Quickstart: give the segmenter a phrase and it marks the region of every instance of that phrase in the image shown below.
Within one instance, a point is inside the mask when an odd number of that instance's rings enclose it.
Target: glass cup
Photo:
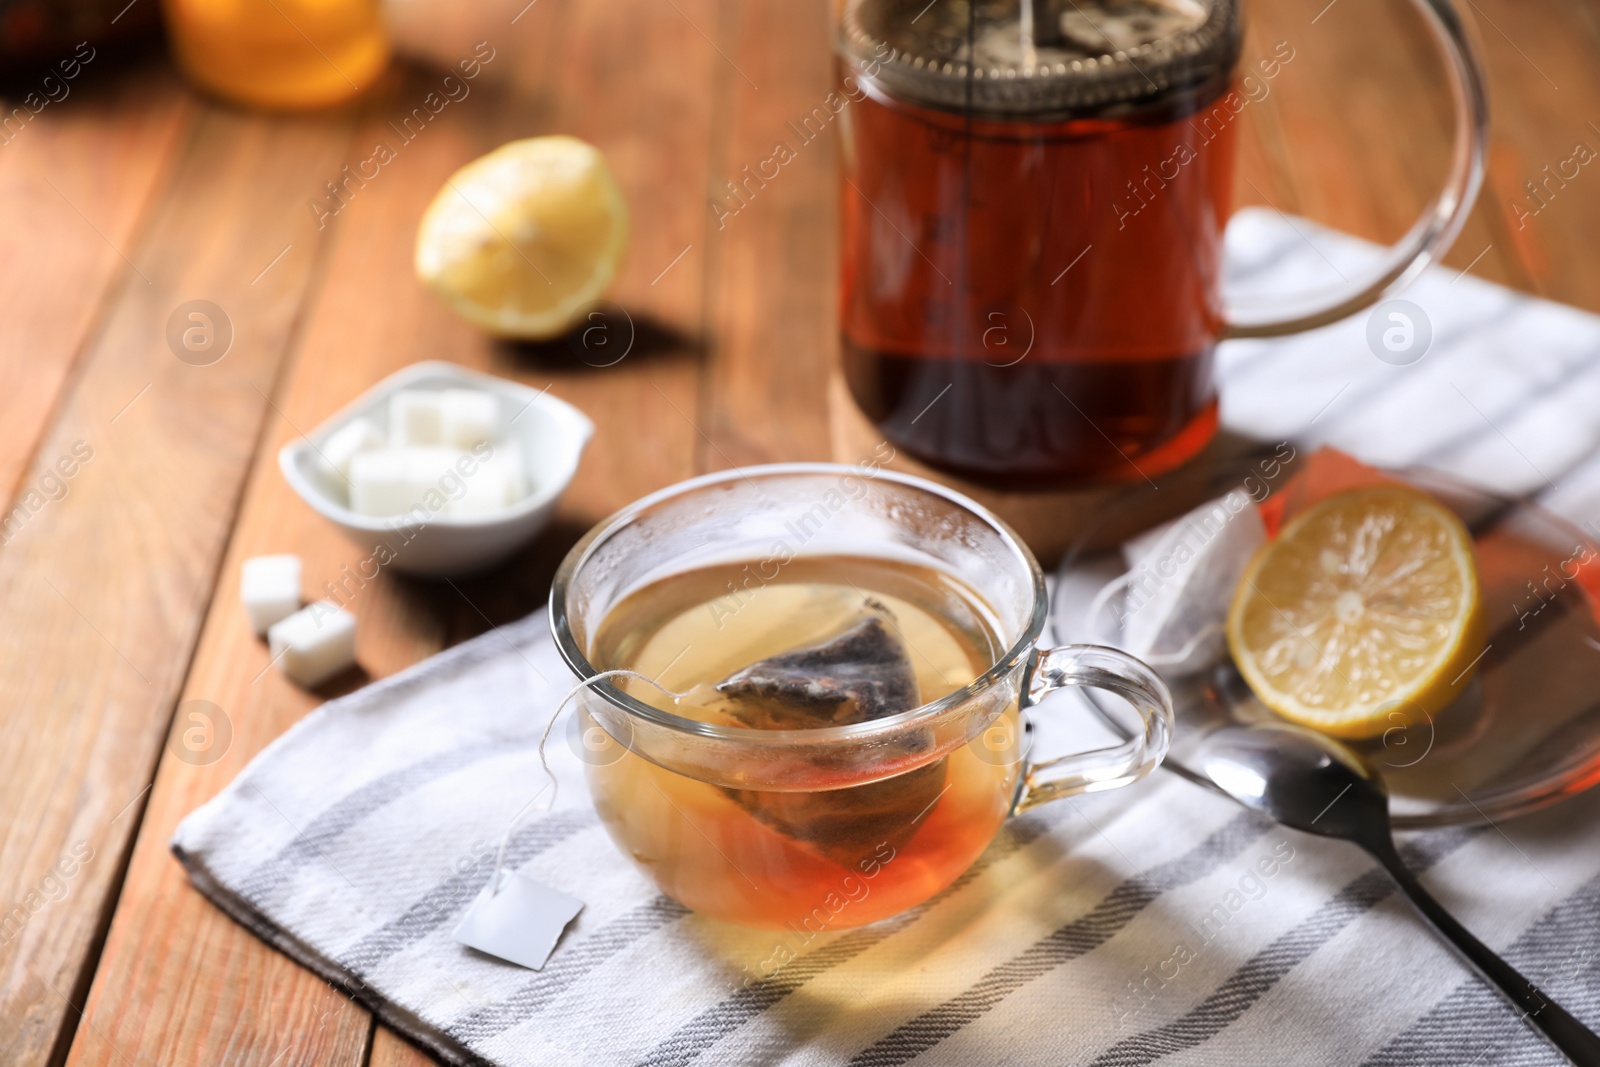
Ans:
[[[198,87],[237,103],[275,109],[323,108],[347,100],[371,85],[388,64],[390,49],[379,0],[162,0],[165,20],[176,64]]]
[[[1082,0],[838,0],[839,89],[793,129],[805,139],[836,123],[841,141],[841,337],[844,375],[860,408],[895,446],[934,467],[995,489],[1066,489],[1159,475],[1198,454],[1219,425],[1213,354],[1221,339],[1278,336],[1322,326],[1368,307],[1413,279],[1450,246],[1483,180],[1487,117],[1483,79],[1451,0],[1415,0],[1452,73],[1456,144],[1444,185],[1403,239],[1371,270],[1332,291],[1250,302],[1223,299],[1222,240],[1231,209],[1238,121],[1296,74],[1311,41],[1284,40],[1242,65],[1243,0],[1174,0],[1146,4]]]
[[[849,555],[924,567],[977,594],[997,651],[990,666],[968,684],[919,707],[867,722],[806,729],[765,730],[704,722],[643,702],[604,678],[579,692],[576,738],[596,807],[615,842],[668,895],[695,911],[737,923],[816,930],[871,923],[919,904],[953,881],[982,852],[1008,816],[1057,798],[1129,785],[1157,767],[1169,745],[1173,711],[1167,688],[1148,666],[1119,651],[1090,644],[1049,648],[1039,644],[1048,608],[1041,571],[1030,551],[1005,524],[976,503],[944,487],[868,465],[785,464],[724,472],[687,481],[644,498],[596,526],[568,553],[555,578],[550,601],[551,626],[563,659],[581,680],[617,665],[591,662],[597,631],[617,602],[653,582],[712,564],[750,562],[763,580],[782,581],[781,567],[796,559]],[[1029,758],[1024,712],[1058,689],[1091,686],[1121,697],[1128,741],[1040,762]],[[847,833],[883,839],[849,862],[765,828],[749,811],[786,808],[832,812],[848,821]],[[943,787],[921,811],[876,800],[911,785],[943,761]]]

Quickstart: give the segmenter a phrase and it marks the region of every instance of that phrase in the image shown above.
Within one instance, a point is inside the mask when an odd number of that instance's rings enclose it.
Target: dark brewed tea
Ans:
[[[599,627],[590,657],[597,666],[633,669],[684,695],[676,700],[633,678],[620,683],[632,696],[687,718],[754,731],[793,731],[867,723],[920,707],[960,689],[990,668],[1000,651],[988,611],[972,591],[940,572],[896,561],[836,556],[795,559],[772,581],[754,590],[744,587],[748,570],[735,563],[688,571],[645,586],[616,605]],[[861,784],[799,789],[781,779],[739,788],[693,779],[619,748],[616,760],[596,760],[588,767],[598,810],[614,837],[668,894],[695,909],[749,924],[820,929],[860,925],[905,910],[954,880],[983,850],[1010,809],[1020,768],[1014,703],[997,713],[1011,721],[1000,733],[1014,747],[960,747],[940,757],[910,755],[906,771]]]
[[[1028,489],[1139,479],[1187,460],[1209,440],[1217,422],[1211,358],[1220,329],[1219,240],[1229,211],[1235,115],[1229,88],[1240,33],[1232,0],[941,0],[864,0],[847,11],[841,41],[852,99],[845,122],[841,317],[845,374],[856,401],[892,442],[930,464],[987,485]]]

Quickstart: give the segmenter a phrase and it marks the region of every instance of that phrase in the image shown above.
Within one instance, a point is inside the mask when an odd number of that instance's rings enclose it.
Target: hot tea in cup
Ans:
[[[685,695],[675,700],[629,678],[619,687],[643,701],[699,722],[752,730],[797,731],[874,722],[946,697],[983,675],[1003,649],[976,595],[926,567],[861,557],[823,556],[793,561],[770,583],[735,598],[743,568],[730,563],[666,577],[629,596],[602,621],[594,648],[597,667],[634,669]],[[848,906],[851,925],[896,913],[953,880],[983,850],[1012,805],[1019,768],[1018,733],[1014,726],[996,732],[997,743],[980,756],[965,746],[925,763],[916,743],[906,743],[901,757],[913,770],[855,785],[850,763],[840,767],[840,787],[785,791],[715,785],[672,772],[630,753],[591,772],[602,817],[669,895],[695,909],[750,923],[783,923],[820,905]],[[1015,722],[1015,703],[1000,712]]]
[[[552,624],[563,655],[581,679],[623,669],[639,676],[597,680],[579,696],[585,763],[597,810],[616,843],[664,892],[695,911],[744,924],[837,929],[875,921],[915,906],[955,880],[986,847],[1008,814],[1058,796],[1133,782],[1159,763],[1170,731],[1170,698],[1149,668],[1120,652],[1091,646],[1038,648],[1045,608],[1038,564],[1011,532],[977,505],[930,483],[875,470],[795,464],[711,476],[662,491],[604,522],[568,554],[552,591]],[[1021,713],[1048,692],[1065,685],[1093,685],[1123,694],[1137,723],[1132,740],[1109,749],[1036,765],[1026,759]]]

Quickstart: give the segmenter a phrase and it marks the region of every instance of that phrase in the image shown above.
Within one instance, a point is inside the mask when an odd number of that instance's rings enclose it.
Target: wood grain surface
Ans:
[[[258,446],[270,392],[304,301],[317,243],[300,192],[338,160],[350,133],[337,118],[288,122],[204,107],[191,126],[137,241],[126,242],[127,269],[113,272],[102,324],[23,474],[24,494],[78,461],[61,497],[32,512],[0,553],[0,598],[21,608],[0,647],[0,807],[8,816],[0,851],[0,899],[25,901],[62,857],[92,849],[61,897],[32,915],[6,949],[0,1004],[0,1061],[45,1063],[70,1027],[126,854],[234,521],[241,485]],[[229,309],[235,336],[225,359],[204,368],[180,361],[166,344],[166,324],[176,307],[200,294]],[[252,286],[254,275],[291,241],[305,249]]]
[[[0,667],[0,909],[24,909],[0,948],[0,1062],[10,1065],[411,1065],[431,1062],[336,989],[264,946],[199,897],[167,850],[173,828],[312,706],[539,606],[559,557],[590,524],[634,498],[698,472],[782,459],[854,459],[863,431],[836,387],[836,133],[796,145],[792,125],[823,101],[833,81],[827,2],[741,4],[726,0],[499,3],[429,23],[414,0],[406,33],[438,63],[484,39],[496,50],[484,76],[322,228],[306,205],[443,77],[429,65],[398,66],[359,102],[320,116],[275,116],[235,111],[192,94],[157,55],[87,69],[72,93],[0,149],[0,490],[21,514],[0,544],[0,602],[9,607]],[[506,566],[480,578],[428,584],[385,573],[364,583],[347,577],[371,549],[346,540],[296,499],[278,474],[276,452],[384,375],[418,360],[442,357],[548,389],[592,415],[599,431],[553,527]],[[1242,118],[1237,203],[1273,205],[1379,241],[1400,237],[1443,175],[1450,147],[1449,95],[1423,23],[1408,7],[1383,0],[1262,0],[1252,5],[1246,63],[1286,40],[1296,57]],[[593,330],[541,346],[494,342],[456,318],[413,280],[411,255],[418,215],[455,168],[506,140],[558,131],[597,143],[623,186],[633,219],[629,260]],[[1585,0],[1552,0],[1533,14],[1509,0],[1465,1],[1491,83],[1495,130],[1488,183],[1448,264],[1506,284],[1600,311],[1600,267],[1585,236],[1600,232],[1600,177],[1586,169],[1531,216],[1524,183],[1600,137],[1600,18]],[[267,551],[301,555],[306,597],[336,595],[360,618],[359,669],[312,693],[276,673],[237,607],[239,562]],[[212,301],[232,323],[232,348],[209,366],[182,361],[167,344],[168,318],[190,300]],[[730,216],[728,191],[784,140],[798,155]],[[198,714],[225,725],[228,742],[198,755],[180,741]],[[83,856],[64,881],[50,867]]]

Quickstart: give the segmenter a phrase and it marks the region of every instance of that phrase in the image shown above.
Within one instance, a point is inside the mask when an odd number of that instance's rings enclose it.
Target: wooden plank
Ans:
[[[697,240],[708,147],[711,60],[689,19],[707,19],[709,5],[636,0],[628,12],[546,0],[523,16],[494,61],[527,70],[542,57],[519,55],[516,44],[562,59],[548,69],[545,92],[559,81],[562,97],[500,95],[485,83],[359,192],[339,218],[321,293],[253,475],[185,693],[223,706],[232,722],[232,747],[215,763],[198,767],[168,756],[162,762],[87,1008],[69,1063],[119,1063],[116,1050],[168,1064],[212,1064],[224,1050],[229,1064],[355,1064],[366,1013],[225,918],[189,887],[165,845],[178,821],[232,779],[253,755],[327,695],[300,692],[269,667],[265,648],[249,634],[236,604],[238,562],[251,555],[294,550],[303,558],[306,595],[316,595],[371,552],[352,545],[292,496],[276,468],[275,449],[384,375],[421,358],[448,358],[533,384],[575,403],[594,418],[600,430],[552,529],[512,563],[476,580],[426,584],[383,573],[344,598],[360,621],[361,678],[385,676],[461,638],[538,607],[560,554],[594,521],[642,493],[693,473],[703,270],[689,257],[661,275],[684,245]],[[559,131],[586,137],[604,150],[634,212],[632,253],[614,294],[638,328],[633,350],[619,363],[564,340],[536,347],[495,343],[456,318],[414,282],[410,269],[415,220],[454,168],[510,137]],[[426,1059],[387,1034],[378,1043],[391,1063]],[[430,75],[416,74],[404,83],[391,109],[425,91]],[[359,147],[383,136],[384,106],[353,142]],[[612,319],[613,343],[625,342],[626,318]],[[303,1021],[336,1010],[321,1033]]]
[[[576,134],[600,146],[623,189],[631,215],[630,250],[610,298],[626,313],[594,320],[607,326],[606,346],[595,333],[585,349],[582,332],[549,345],[493,347],[495,371],[523,366],[529,381],[557,381],[557,390],[596,420],[597,434],[582,475],[568,499],[569,512],[587,525],[635,498],[693,473],[704,331],[705,269],[701,255],[703,198],[710,150],[713,79],[719,58],[700,32],[716,26],[716,5],[710,0],[662,4],[655,0],[628,0],[609,6],[573,2],[567,10],[569,38],[556,74],[559,90],[550,119],[552,131]],[[613,364],[619,343],[628,354]]]
[[[1299,53],[1261,112],[1273,120],[1287,144],[1282,153],[1297,200],[1287,208],[1376,239],[1394,239],[1436,186],[1448,149],[1448,100],[1434,48],[1410,7],[1367,0],[1341,0],[1312,26],[1306,10],[1283,4],[1260,4],[1253,12],[1256,41],[1289,39]],[[1501,0],[1475,0],[1460,5],[1474,32],[1489,84],[1492,128],[1488,178],[1468,225],[1445,262],[1494,281],[1590,309],[1600,309],[1600,267],[1579,236],[1600,227],[1600,198],[1585,190],[1595,168],[1583,164],[1574,179],[1552,181],[1542,203],[1529,197],[1527,181],[1546,182],[1545,166],[1556,169],[1571,158],[1578,141],[1600,153],[1600,130],[1589,124],[1600,100],[1600,75],[1593,63],[1600,32],[1592,6],[1575,0],[1527,17],[1527,8]]]
[[[1525,286],[1545,297],[1600,311],[1600,264],[1592,254],[1590,235],[1600,231],[1600,72],[1595,63],[1600,34],[1593,5],[1573,0],[1534,13],[1527,6],[1498,0],[1473,0],[1472,10],[1493,92],[1494,149],[1490,161],[1491,187],[1485,190],[1483,208],[1497,219],[1504,246],[1528,279]],[[1581,142],[1591,152],[1591,163],[1573,165],[1574,148]],[[1525,185],[1529,180],[1540,186],[1539,200],[1530,195]],[[1562,180],[1558,173],[1564,166],[1577,176]]]
[[[481,147],[463,129],[467,100],[453,122],[440,121],[355,197],[336,222],[321,292],[313,298],[303,341],[257,460],[182,701],[204,699],[222,708],[231,725],[231,746],[215,763],[192,765],[164,753],[96,978],[68,1062],[86,1065],[144,1058],[163,1063],[359,1064],[371,1029],[369,1013],[235,924],[196,893],[166,847],[177,821],[232,779],[254,754],[323,699],[322,695],[299,690],[270,668],[265,646],[250,634],[238,606],[238,569],[243,557],[292,550],[302,555],[308,597],[366,557],[294,497],[276,469],[276,449],[377,379],[439,346],[453,353],[475,347],[410,280],[411,228],[394,220],[415,217],[455,165]],[[444,626],[429,609],[432,596],[386,576],[347,599],[362,623],[358,654],[368,676],[382,676],[435,651],[444,643]],[[355,147],[385,138],[386,112],[427,91],[420,75],[401,82],[358,130]],[[332,1026],[306,1026],[307,1018],[328,1019]]]
[[[1252,7],[1244,64],[1268,54],[1281,42],[1294,50],[1294,57],[1269,84],[1270,94],[1242,114],[1246,147],[1237,184],[1238,203],[1264,203],[1379,242],[1398,240],[1439,188],[1446,170],[1454,132],[1445,67],[1420,17],[1410,5],[1371,0],[1340,0],[1324,9],[1279,2]],[[1505,284],[1526,286],[1529,280],[1511,259],[1491,190],[1486,190],[1444,262],[1461,269],[1472,263],[1474,272]],[[1268,142],[1272,171],[1264,177],[1249,149],[1251,130]]]
[[[303,198],[342,153],[350,129],[343,120],[274,121],[204,108],[151,217],[149,238],[126,248],[136,268],[125,276],[100,332],[22,484],[43,491],[53,470],[70,471],[65,494],[29,516],[0,555],[0,599],[22,615],[0,646],[0,808],[9,816],[0,832],[0,895],[12,917],[0,963],[0,1062],[24,1065],[50,1062],[71,1027],[150,777],[191,654],[267,403],[311,271],[317,240]],[[167,342],[168,321],[182,303],[201,296],[227,309],[234,333],[225,358],[206,367],[179,360]],[[251,284],[286,244],[296,250]]]
[[[152,64],[140,69],[141,90],[136,93],[114,92],[107,72],[91,65],[65,86],[69,92],[0,143],[0,291],[6,294],[7,315],[0,316],[0,378],[7,386],[0,394],[0,499],[9,500],[56,405],[61,390],[99,319],[103,303],[133,268],[126,259],[157,186],[193,116],[192,101],[164,66]],[[10,115],[17,101],[0,101],[0,114]]]
[[[381,1026],[376,1030],[367,1067],[423,1067],[437,1062],[433,1057],[416,1048],[394,1033]]]
[[[708,187],[706,240],[713,280],[709,316],[714,344],[709,361],[706,464],[713,468],[754,463],[830,459],[827,385],[838,344],[837,157],[840,133],[827,97],[835,89],[828,4],[817,0],[796,3],[728,5],[735,21],[721,47],[728,58],[720,73],[728,110],[728,130]]]
[[[544,387],[577,405],[595,421],[596,433],[578,478],[565,498],[554,528],[514,564],[442,591],[433,609],[451,617],[450,643],[523,616],[546,600],[556,566],[569,546],[599,519],[643,495],[703,470],[709,431],[701,406],[706,300],[702,191],[708,183],[714,85],[723,61],[702,34],[716,30],[716,5],[710,0],[662,5],[658,0],[627,0],[627,5],[549,4],[564,34],[559,62],[549,68],[556,91],[539,132],[571,133],[600,146],[624,192],[630,211],[630,247],[607,305],[588,329],[549,344],[485,345],[486,370]],[[464,338],[478,335],[458,325]]]

